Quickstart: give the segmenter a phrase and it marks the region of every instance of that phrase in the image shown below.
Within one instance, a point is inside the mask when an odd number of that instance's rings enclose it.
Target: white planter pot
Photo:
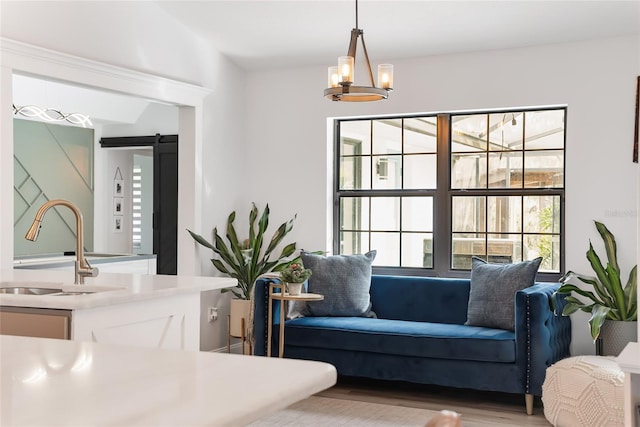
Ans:
[[[620,321],[606,320],[602,325],[599,337],[598,354],[604,356],[618,356],[629,342],[636,342],[638,337],[637,332],[637,321]]]
[[[230,335],[238,338],[247,336],[247,331],[245,330],[243,335],[242,326],[242,320],[244,318],[245,328],[249,328],[249,320],[252,301],[251,300],[231,299],[230,304]]]
[[[300,295],[302,291],[304,284],[305,283],[287,283],[289,282],[285,283],[286,288],[290,295]]]

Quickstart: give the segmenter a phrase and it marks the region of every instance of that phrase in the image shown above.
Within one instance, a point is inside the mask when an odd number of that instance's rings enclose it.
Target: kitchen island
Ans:
[[[95,277],[87,277],[85,285],[73,285],[73,272],[53,270],[24,270],[9,269],[0,271],[0,288],[28,287],[61,291],[40,295],[8,294],[0,293],[0,308],[2,333],[40,337],[61,338],[144,347],[198,350],[200,338],[200,295],[202,291],[232,287],[237,283],[235,279],[218,277],[200,277],[114,273],[102,273]],[[58,331],[62,336],[37,333],[37,326],[50,323],[60,319]],[[24,328],[36,325],[35,333],[20,333]],[[13,328],[19,332],[7,332],[6,328]]]
[[[336,381],[336,369],[327,363],[287,359],[255,357],[218,353],[148,349],[83,342],[7,336],[0,336],[1,398],[0,424],[4,426],[33,425],[98,425],[127,426],[145,425],[190,426],[199,425],[222,426],[242,426],[334,385]]]

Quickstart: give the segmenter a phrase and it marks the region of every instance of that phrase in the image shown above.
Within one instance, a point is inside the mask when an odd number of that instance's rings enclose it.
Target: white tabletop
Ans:
[[[192,425],[239,426],[247,424],[334,385],[337,377],[335,368],[327,363],[218,353],[145,349],[81,342],[8,336],[0,336],[1,398],[0,424],[4,426],[23,425],[78,425],[85,426],[108,425],[118,426],[149,425],[188,426]]]

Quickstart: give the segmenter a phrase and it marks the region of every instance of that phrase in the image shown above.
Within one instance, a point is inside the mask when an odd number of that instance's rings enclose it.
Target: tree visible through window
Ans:
[[[470,269],[472,256],[478,256],[492,262],[515,262],[542,256],[541,272],[560,274],[563,266],[562,236],[564,189],[565,108],[438,114],[419,116],[338,120],[336,124],[336,199],[334,251],[341,254],[362,253],[375,248],[378,252],[374,267],[435,270],[438,274]]]

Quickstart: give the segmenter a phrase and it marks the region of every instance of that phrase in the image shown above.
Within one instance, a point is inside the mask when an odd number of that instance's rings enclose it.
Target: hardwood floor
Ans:
[[[547,427],[551,425],[544,417],[541,400],[536,399],[533,415],[527,415],[525,411],[524,396],[501,393],[420,385],[399,382],[379,381],[340,377],[336,386],[318,394],[318,396],[340,399],[369,402],[434,410],[449,409],[462,414],[463,427],[476,427],[497,426],[501,427],[542,426]]]

